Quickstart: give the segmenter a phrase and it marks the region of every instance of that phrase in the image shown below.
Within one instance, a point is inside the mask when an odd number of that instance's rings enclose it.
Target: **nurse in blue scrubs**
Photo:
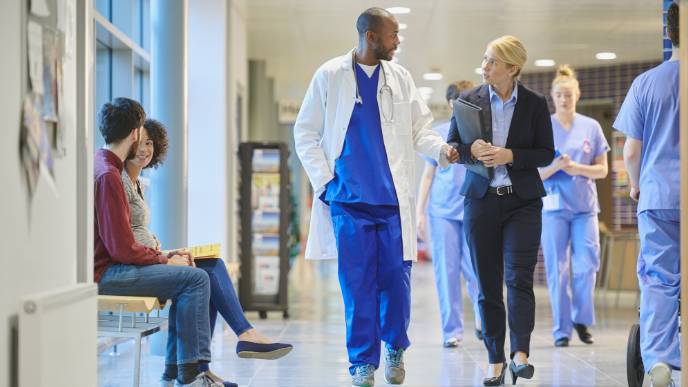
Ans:
[[[666,387],[672,384],[671,377],[672,370],[681,368],[681,355],[678,317],[681,269],[680,264],[680,182],[680,113],[679,109],[680,91],[680,64],[678,58],[679,12],[677,4],[672,4],[667,11],[667,35],[673,43],[673,55],[670,60],[642,74],[635,79],[625,99],[613,127],[628,136],[624,148],[624,159],[631,187],[631,197],[638,202],[638,227],[641,243],[641,250],[637,265],[637,276],[641,292],[640,305],[640,345],[644,369],[648,370],[653,387]]]
[[[478,300],[478,288],[463,230],[464,197],[459,193],[465,179],[466,169],[462,164],[454,164],[447,169],[438,168],[437,162],[430,158],[420,155],[427,161],[420,183],[417,206],[418,234],[422,239],[425,226],[424,207],[429,192],[430,196],[428,212],[430,220],[430,227],[432,258],[440,305],[443,333],[443,347],[456,347],[463,338],[464,326],[461,281],[462,272],[466,283],[466,289],[473,305],[475,332],[480,341],[482,337]],[[473,82],[463,80],[450,84],[445,95],[450,106],[458,98],[461,92],[476,87]],[[434,128],[446,142],[450,125],[450,121]]]
[[[551,93],[557,111],[551,117],[557,156],[551,165],[539,170],[548,196],[543,199],[542,232],[541,243],[544,255],[554,323],[553,334],[556,347],[568,347],[574,327],[581,341],[591,345],[595,340],[587,327],[594,325],[593,291],[600,260],[600,251],[598,217],[600,209],[594,180],[606,178],[608,171],[607,153],[610,149],[599,124],[596,120],[576,113],[576,103],[580,97],[579,84],[568,64],[560,67],[553,83]],[[572,267],[573,277],[571,281],[568,267]]]

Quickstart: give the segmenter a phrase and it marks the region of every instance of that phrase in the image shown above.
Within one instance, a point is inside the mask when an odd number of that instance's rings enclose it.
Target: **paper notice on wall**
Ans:
[[[29,76],[31,81],[32,89],[36,94],[44,94],[43,83],[43,74],[44,70],[43,61],[43,29],[41,25],[33,21],[29,21],[27,26],[28,38],[28,56]]]
[[[47,0],[32,0],[30,1],[31,5],[31,11],[30,9],[31,14],[41,17],[45,17],[50,16],[50,10],[46,1]]]

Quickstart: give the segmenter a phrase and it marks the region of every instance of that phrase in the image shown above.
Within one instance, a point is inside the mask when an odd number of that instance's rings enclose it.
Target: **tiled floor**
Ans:
[[[245,386],[304,386],[343,387],[350,386],[345,340],[343,305],[336,274],[336,262],[300,262],[292,269],[290,291],[290,320],[283,320],[280,313],[269,314],[268,320],[260,320],[255,312],[246,313],[258,331],[277,341],[292,343],[295,349],[284,359],[273,361],[239,359],[235,353],[236,336],[227,328],[224,335],[220,330],[212,348],[214,360],[210,368],[217,374]],[[610,293],[608,309],[597,308],[597,324],[592,331],[596,339],[595,345],[585,345],[575,338],[568,349],[554,348],[551,333],[552,319],[546,287],[538,287],[536,293],[538,306],[535,331],[533,335],[530,362],[536,366],[535,378],[528,380],[519,379],[518,385],[543,386],[626,386],[626,349],[628,332],[631,325],[638,320],[634,294],[622,294],[620,308],[613,309],[614,293]],[[465,339],[458,348],[446,349],[442,348],[438,303],[431,263],[417,263],[413,269],[413,302],[412,318],[409,332],[412,344],[405,356],[407,378],[404,386],[481,386],[488,357],[483,345],[473,334],[472,313],[468,299],[464,302],[465,314],[468,318]],[[132,345],[128,343],[118,347],[121,356],[111,356],[104,352],[99,357],[99,387],[132,386]],[[141,370],[141,386],[157,386],[164,362],[162,357],[148,355],[148,343],[144,342]],[[377,386],[385,386],[381,369],[376,372]],[[673,377],[679,387],[679,373],[675,372]],[[650,385],[646,377],[645,386]]]

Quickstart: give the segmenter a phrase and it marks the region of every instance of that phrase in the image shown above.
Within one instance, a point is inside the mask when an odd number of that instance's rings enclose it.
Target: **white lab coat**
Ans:
[[[305,254],[305,259],[337,259],[336,242],[330,210],[319,198],[329,181],[333,179],[335,163],[341,154],[347,130],[356,99],[356,85],[352,68],[352,50],[346,55],[332,59],[323,65],[316,71],[305,97],[294,126],[295,148],[315,191],[308,239]],[[381,65],[393,94],[393,107],[389,105],[389,93],[385,93],[383,107],[379,91],[384,83],[384,77],[380,74],[377,94],[383,137],[390,169],[399,204],[401,223],[404,261],[415,261],[417,256],[415,201],[415,173],[414,150],[436,160],[441,167],[446,169],[449,165],[445,156],[440,157],[441,147],[446,144],[438,133],[432,130],[433,116],[418,92],[409,72],[399,65],[382,60]],[[383,116],[383,108],[389,119],[394,108],[393,122],[386,126]]]

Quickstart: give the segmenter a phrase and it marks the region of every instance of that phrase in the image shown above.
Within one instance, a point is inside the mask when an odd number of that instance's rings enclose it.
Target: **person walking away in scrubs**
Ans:
[[[594,338],[587,328],[594,325],[593,291],[599,266],[600,252],[598,214],[600,209],[594,180],[606,178],[608,171],[607,153],[610,149],[600,125],[596,120],[576,113],[576,103],[581,96],[579,84],[568,64],[559,67],[556,77],[552,83],[551,95],[557,111],[551,117],[555,147],[559,154],[552,164],[539,170],[548,196],[543,199],[542,232],[541,243],[544,256],[554,322],[553,333],[556,347],[568,347],[574,327],[581,341],[592,345]],[[571,265],[573,273],[572,281],[568,272]],[[568,295],[570,287],[572,298]]]
[[[466,170],[463,165],[455,164],[447,169],[437,169],[438,163],[426,156],[422,156],[426,161],[420,184],[417,207],[418,233],[422,240],[425,227],[424,211],[426,199],[430,193],[428,209],[430,224],[432,259],[439,299],[442,322],[444,347],[457,347],[463,338],[464,326],[461,281],[462,272],[466,283],[466,289],[473,305],[476,337],[482,341],[482,336],[478,302],[478,288],[463,230],[463,212],[464,198],[459,193],[465,178]],[[452,83],[447,89],[446,98],[451,108],[461,92],[476,87],[473,82],[464,80]],[[446,141],[450,124],[448,122],[433,128]]]
[[[344,299],[347,335],[346,340],[353,386],[374,386],[374,371],[379,367],[381,344],[384,340],[385,382],[401,385],[405,379],[403,356],[410,343],[407,333],[410,319],[410,277],[412,261],[416,260],[414,150],[432,158],[444,168],[458,159],[458,152],[444,142],[437,132],[432,131],[432,115],[416,88],[409,71],[391,61],[399,43],[399,23],[392,14],[382,8],[370,8],[360,15],[357,22],[359,45],[343,56],[330,60],[316,71],[305,97],[294,127],[295,149],[308,175],[315,192],[308,240],[305,255],[307,259],[338,258],[339,280]]]
[[[671,384],[671,373],[673,369],[680,369],[681,360],[678,317],[680,285],[680,166],[679,142],[680,118],[679,104],[680,96],[678,48],[679,25],[678,6],[672,3],[667,13],[667,35],[673,43],[673,55],[670,60],[642,74],[635,79],[626,97],[613,127],[627,135],[624,151],[624,158],[631,187],[630,195],[638,204],[638,228],[641,246],[637,267],[637,275],[641,293],[640,304],[640,344],[644,369],[648,370],[653,387],[665,387]]]

